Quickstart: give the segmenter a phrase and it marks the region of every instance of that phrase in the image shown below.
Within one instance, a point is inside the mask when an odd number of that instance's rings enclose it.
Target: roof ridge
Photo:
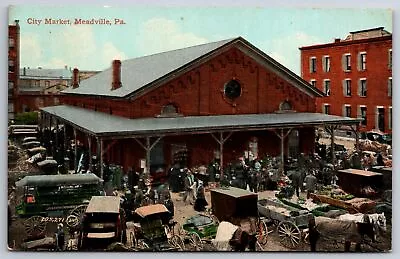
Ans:
[[[181,51],[185,49],[189,49],[207,45],[211,44],[222,43],[220,42],[225,42],[227,43],[237,39],[241,38],[239,35],[238,37],[230,38],[223,40],[215,41],[201,44],[185,47],[182,48],[165,51],[160,52],[142,56],[137,57],[123,60],[121,61],[123,62],[145,58],[162,54],[175,52],[177,51]]]

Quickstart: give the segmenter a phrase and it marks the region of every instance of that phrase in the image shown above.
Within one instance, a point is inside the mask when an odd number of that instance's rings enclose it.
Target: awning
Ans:
[[[117,138],[145,136],[176,135],[185,134],[193,134],[226,131],[260,130],[278,128],[288,128],[310,126],[334,125],[338,124],[343,125],[353,125],[357,124],[362,120],[353,118],[330,115],[319,113],[304,113],[296,112],[257,114],[229,115],[193,116],[188,116],[168,118],[150,118],[130,119],[105,113],[68,105],[60,105],[49,107],[41,108],[41,111],[57,118],[72,125],[82,131],[96,136]]]

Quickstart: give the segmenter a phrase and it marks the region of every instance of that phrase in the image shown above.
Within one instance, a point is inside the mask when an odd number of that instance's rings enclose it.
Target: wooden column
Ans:
[[[293,128],[288,129],[288,130],[285,135],[283,127],[278,134],[278,132],[274,131],[276,135],[280,138],[281,142],[281,165],[280,172],[281,176],[283,175],[284,171],[284,163],[285,165],[284,156],[284,142],[285,138],[289,135],[292,129]]]
[[[88,142],[88,147],[89,163],[89,171],[92,172],[92,149],[91,151],[92,147],[91,143],[92,141],[91,136],[88,134],[87,138]]]
[[[220,159],[220,171],[221,179],[222,179],[224,174],[223,165],[223,150],[224,144],[229,138],[232,134],[234,132],[229,132],[229,133],[224,139],[224,132],[220,132],[219,134],[219,138],[215,137],[213,133],[211,133],[211,135],[216,141],[219,145]]]
[[[146,177],[148,177],[150,173],[150,153],[151,151],[157,143],[161,140],[162,136],[159,136],[151,145],[151,137],[146,137],[146,143],[144,144],[136,138],[133,138],[145,149],[146,155],[146,164],[145,173]]]
[[[100,152],[99,156],[100,155],[99,159],[100,163],[100,178],[103,179],[104,175],[103,154],[103,144],[104,144],[102,139],[100,139]]]
[[[74,140],[74,170],[76,174],[77,172],[77,133],[75,128],[73,128]]]

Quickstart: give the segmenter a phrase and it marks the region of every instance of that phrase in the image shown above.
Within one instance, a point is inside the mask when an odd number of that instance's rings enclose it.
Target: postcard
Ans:
[[[211,251],[304,252],[390,252],[392,248],[392,13],[390,9],[335,9],[244,7],[170,7],[69,5],[58,6],[21,5],[9,7],[8,36],[8,248],[13,251],[193,252]]]

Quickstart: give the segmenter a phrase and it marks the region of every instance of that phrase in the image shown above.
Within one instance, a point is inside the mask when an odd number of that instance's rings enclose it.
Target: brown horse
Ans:
[[[340,240],[344,240],[345,244],[344,252],[349,252],[352,242],[356,243],[356,251],[361,251],[361,244],[365,235],[369,237],[373,241],[375,241],[374,227],[367,215],[364,215],[363,222],[346,221],[342,220],[334,219],[323,217],[315,217],[309,221],[309,235],[310,247],[311,251],[316,251],[317,241],[321,239]]]

